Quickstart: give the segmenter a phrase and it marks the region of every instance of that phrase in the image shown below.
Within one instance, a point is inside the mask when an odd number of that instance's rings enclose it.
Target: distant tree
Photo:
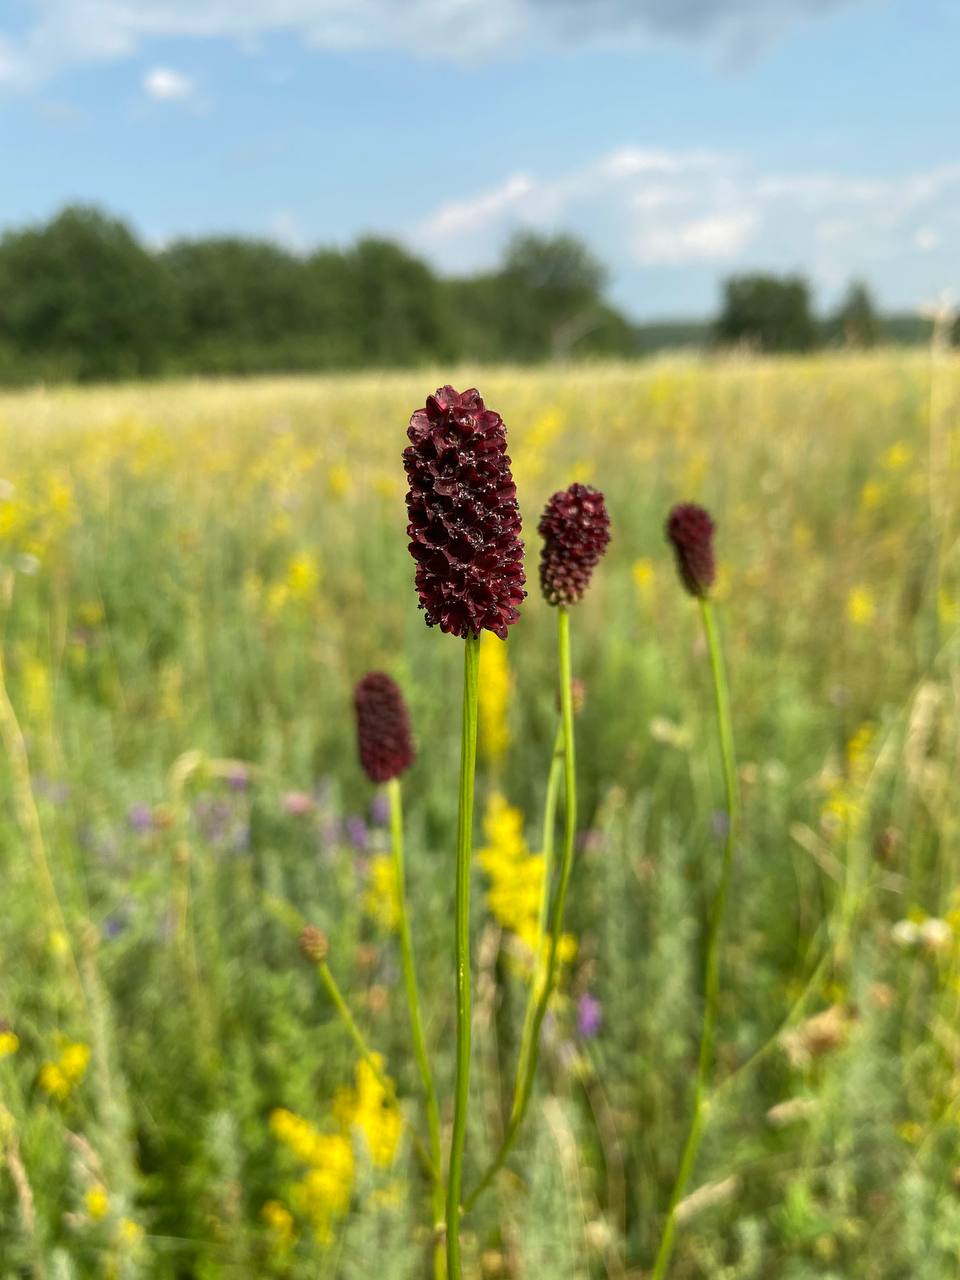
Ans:
[[[816,328],[810,306],[809,285],[799,276],[779,277],[763,274],[750,274],[732,277],[725,281],[722,308],[715,330],[718,341],[724,344],[742,343],[770,352],[807,350],[815,344]]]
[[[551,356],[567,356],[575,352],[590,334],[609,319],[609,309],[605,307],[602,294],[606,279],[606,271],[580,240],[570,235],[545,236],[532,231],[520,231],[508,243],[501,270],[498,274],[498,318],[507,350],[515,358],[533,360]]]
[[[172,339],[172,301],[165,276],[157,261],[140,245],[125,224],[90,207],[70,206],[44,226],[8,233],[0,242],[0,343],[45,374],[86,379],[136,376],[157,371],[163,363]]]
[[[827,321],[827,332],[830,340],[840,342],[849,347],[862,348],[875,346],[880,336],[880,322],[869,290],[865,282],[854,280],[850,285],[836,312]]]
[[[449,359],[455,354],[456,344],[446,305],[447,297],[437,278],[424,262],[390,240],[368,237],[361,240],[345,256],[346,279],[349,292],[349,305],[344,317],[356,337],[358,358],[361,363],[378,366],[415,364],[437,359]]]

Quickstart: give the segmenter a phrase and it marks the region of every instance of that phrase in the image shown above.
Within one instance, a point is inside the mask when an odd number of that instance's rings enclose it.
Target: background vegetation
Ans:
[[[449,1119],[452,1038],[451,909],[460,644],[423,627],[405,543],[401,453],[407,417],[445,373],[36,391],[0,396],[0,522],[4,591],[0,835],[5,890],[0,926],[0,1273],[5,1276],[312,1277],[422,1277],[428,1252],[429,1197],[399,1116],[418,1117],[391,905],[383,811],[354,761],[351,686],[369,667],[386,667],[408,692],[421,756],[407,779],[408,859],[430,1042]],[[467,1223],[466,1258],[474,1277],[638,1277],[650,1266],[686,1125],[700,1005],[702,915],[717,871],[724,821],[709,689],[696,611],[677,583],[661,524],[674,499],[703,500],[719,522],[719,604],[729,662],[745,813],[722,961],[719,1082],[671,1273],[680,1280],[941,1279],[959,1269],[960,985],[958,426],[960,367],[951,356],[881,354],[453,374],[455,384],[477,380],[508,423],[534,580],[537,518],[549,493],[577,477],[606,490],[615,539],[574,622],[574,664],[587,689],[578,723],[583,829],[570,898],[571,950],[548,1026],[536,1098],[515,1160]],[[554,721],[553,616],[533,591],[507,645],[486,645],[474,931],[477,967],[474,1095],[466,1181],[475,1178],[501,1127],[525,993],[523,954],[503,886],[535,856]],[[294,937],[301,915],[328,931],[331,967],[397,1086],[397,1102],[374,1089]],[[159,297],[167,268],[146,258]]]
[[[571,236],[519,232],[507,246],[499,267],[488,273],[461,279],[439,277],[426,263],[388,239],[364,238],[347,250],[323,249],[300,256],[269,242],[227,237],[177,241],[157,252],[144,247],[124,223],[92,208],[71,207],[41,226],[7,232],[0,240],[0,383],[110,379],[190,373],[224,374],[412,367],[467,359],[527,363],[556,359],[643,355],[661,348],[739,345],[767,351],[806,350],[819,345],[866,347],[878,341],[919,342],[929,340],[930,322],[914,316],[880,318],[864,284],[855,284],[833,315],[815,318],[806,282],[753,274],[728,281],[718,320],[635,324],[610,304],[605,295],[606,273],[584,245]]]

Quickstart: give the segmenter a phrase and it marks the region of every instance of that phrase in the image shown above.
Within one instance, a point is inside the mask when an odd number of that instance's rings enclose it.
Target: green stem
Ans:
[[[318,961],[317,968],[322,982],[361,1057],[365,1061],[384,1093],[391,1101],[395,1099],[395,1085],[384,1072],[380,1062],[370,1049],[352,1014],[326,961]],[[436,1182],[440,1175],[420,1137],[412,1127],[408,1125],[413,1145],[425,1169]]]
[[[707,1088],[712,1065],[719,990],[719,935],[727,899],[739,813],[735,758],[728,689],[712,603],[704,597],[701,601],[702,620],[709,655],[724,779],[727,813],[727,830],[719,883],[710,909],[707,926],[704,989],[704,1012],[694,1090],[693,1113],[668,1207],[665,1225],[650,1280],[663,1280],[671,1257],[676,1229],[676,1209],[683,1197],[693,1169],[708,1114]]]
[[[512,1108],[516,1107],[522,1081],[525,1077],[531,1048],[535,1012],[545,973],[544,942],[547,934],[553,867],[555,820],[563,762],[563,726],[561,720],[556,733],[550,766],[544,808],[542,835],[543,871],[532,979],[526,1007]]]
[[[462,729],[457,846],[455,945],[457,1021],[455,1095],[446,1202],[446,1233],[448,1280],[461,1280],[461,1270],[459,1228],[463,1157],[469,1096],[469,1080],[471,1025],[470,921],[469,913],[474,794],[477,740],[479,637],[470,635],[465,642]]]
[[[401,784],[398,778],[392,778],[387,785],[390,807],[391,842],[397,883],[401,956],[413,1047],[424,1095],[432,1163],[438,1172],[442,1167],[441,1136],[439,1108],[425,1040],[406,890]],[[444,1212],[443,1187],[438,1177],[433,1184],[434,1225],[442,1223]],[[442,1247],[438,1242],[434,1254],[434,1280],[444,1280],[445,1271]]]
[[[569,613],[561,605],[558,609],[558,652],[565,803],[565,827],[558,886],[551,917],[549,948],[545,976],[534,1011],[529,1055],[522,1074],[518,1073],[518,1081],[510,1117],[499,1149],[477,1185],[465,1201],[464,1208],[468,1212],[504,1165],[523,1123],[531,1096],[539,1055],[540,1033],[556,977],[557,959],[563,924],[566,898],[573,862],[577,814],[569,626]]]

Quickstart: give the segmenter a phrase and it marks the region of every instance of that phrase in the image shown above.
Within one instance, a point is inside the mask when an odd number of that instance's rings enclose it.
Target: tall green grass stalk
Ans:
[[[677,1222],[677,1208],[684,1195],[694,1167],[707,1117],[709,1077],[712,1069],[719,988],[719,937],[727,899],[739,813],[735,758],[728,688],[712,602],[704,596],[700,601],[702,620],[709,656],[724,779],[727,813],[727,828],[719,883],[710,909],[707,926],[704,989],[704,1010],[695,1082],[692,1118],[669,1202],[666,1220],[650,1280],[664,1280],[673,1248]]]
[[[557,887],[550,923],[549,947],[545,971],[534,1012],[526,1061],[519,1062],[511,1113],[500,1147],[478,1183],[465,1202],[464,1209],[470,1210],[504,1164],[517,1138],[528,1108],[538,1063],[540,1032],[556,979],[557,960],[564,919],[566,897],[573,863],[577,813],[569,616],[567,608],[561,605],[557,608],[558,626],[558,662],[560,689],[565,815],[564,839]]]
[[[438,1101],[426,1046],[406,892],[401,782],[398,776],[387,782],[390,811],[391,846],[397,881],[401,957],[413,1048],[423,1090],[428,1129],[431,1160],[438,1173],[442,1169],[441,1132]],[[442,1185],[438,1176],[433,1185],[434,1230],[438,1229],[444,1218],[444,1199]],[[438,1242],[434,1248],[434,1280],[443,1280],[446,1274],[442,1244]]]
[[[459,1280],[462,1275],[459,1232],[463,1158],[468,1107],[471,1036],[470,905],[470,884],[478,713],[478,682],[480,643],[478,636],[468,636],[464,643],[464,680],[457,847],[455,943],[457,1023],[454,1112],[448,1174],[446,1206],[447,1264],[449,1280]]]

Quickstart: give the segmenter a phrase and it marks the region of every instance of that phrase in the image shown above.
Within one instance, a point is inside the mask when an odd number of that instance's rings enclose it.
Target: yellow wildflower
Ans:
[[[371,859],[369,866],[369,885],[364,898],[364,910],[387,930],[393,932],[398,929],[400,917],[400,892],[393,858],[387,854],[378,854]]]
[[[886,471],[898,471],[904,469],[912,459],[913,453],[911,447],[903,441],[899,441],[890,446],[882,455],[881,464]]]
[[[495,767],[501,762],[510,744],[511,736],[507,718],[513,682],[505,643],[488,630],[482,633],[478,694],[479,702],[480,740],[481,749],[489,763]]]
[[[544,871],[544,855],[529,851],[523,832],[523,814],[518,808],[511,806],[498,791],[490,795],[484,820],[484,830],[488,844],[478,852],[477,859],[490,881],[487,897],[487,906],[500,923],[523,942],[532,956],[536,955],[539,935],[539,913]],[[569,963],[576,956],[577,944],[572,935],[563,934],[558,942],[558,958],[561,963]],[[544,956],[549,942],[544,939]]]
[[[390,1093],[385,1090],[368,1062],[360,1061],[356,1068],[356,1087],[350,1103],[349,1122],[363,1133],[372,1162],[379,1168],[387,1168],[392,1164],[395,1157],[402,1126],[402,1119],[398,1106]],[[382,1059],[376,1054],[377,1066],[382,1070]]]
[[[850,622],[859,627],[867,627],[873,622],[876,614],[876,605],[874,593],[868,586],[859,585],[850,590],[847,600],[847,616]]]
[[[270,1200],[264,1204],[261,1210],[261,1214],[273,1237],[275,1245],[280,1249],[286,1249],[291,1245],[295,1237],[295,1229],[293,1216],[290,1212],[280,1201]]]
[[[287,568],[286,586],[289,598],[296,601],[308,601],[315,595],[320,579],[319,567],[314,555],[305,551],[292,556]]]
[[[90,1050],[88,1046],[79,1042],[68,1042],[63,1045],[57,1062],[47,1061],[42,1064],[38,1078],[39,1086],[50,1096],[60,1101],[65,1100],[84,1076],[89,1062]]]
[[[649,597],[654,586],[655,574],[654,563],[650,557],[641,557],[634,562],[632,568],[632,575],[635,586],[643,597]]]
[[[108,1215],[110,1205],[109,1197],[104,1187],[98,1183],[91,1187],[86,1193],[84,1200],[87,1213],[93,1221],[100,1221]]]
[[[339,498],[345,496],[351,489],[351,475],[349,469],[343,464],[337,464],[330,468],[327,477],[328,488],[332,496]]]
[[[17,1052],[20,1046],[20,1042],[18,1036],[13,1032],[8,1029],[0,1032],[0,1059],[9,1056]]]
[[[131,1219],[124,1217],[119,1221],[117,1234],[120,1245],[129,1250],[135,1250],[143,1240],[144,1232],[142,1226]]]

